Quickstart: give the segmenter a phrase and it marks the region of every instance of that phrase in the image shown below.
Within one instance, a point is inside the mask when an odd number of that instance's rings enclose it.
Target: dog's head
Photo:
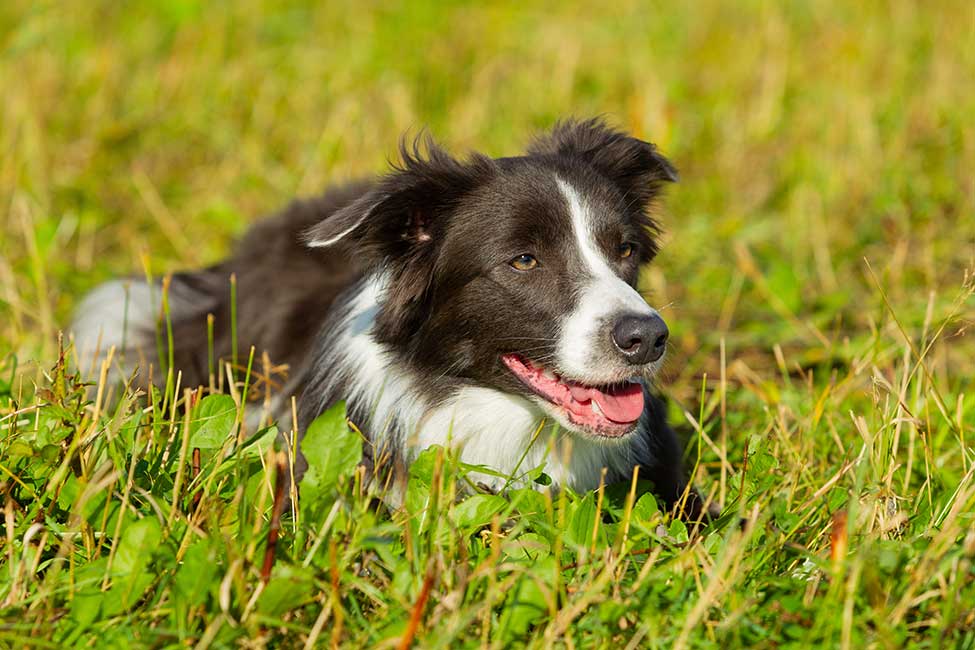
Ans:
[[[357,201],[314,226],[306,235],[310,247],[344,245],[367,264],[383,271],[387,280],[372,334],[424,377],[432,394],[446,394],[462,383],[485,386],[530,398],[568,430],[601,439],[619,439],[633,431],[644,407],[641,379],[650,379],[665,352],[668,330],[662,318],[635,290],[639,267],[655,257],[657,228],[648,211],[663,184],[677,180],[676,171],[654,146],[593,121],[563,123],[533,143],[524,156],[495,159],[477,155],[460,162],[429,141],[422,155],[417,144],[402,150],[403,163]]]

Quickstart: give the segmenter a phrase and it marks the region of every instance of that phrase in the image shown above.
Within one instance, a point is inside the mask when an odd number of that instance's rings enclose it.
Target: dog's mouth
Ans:
[[[517,377],[537,395],[561,410],[570,422],[598,436],[618,438],[632,431],[644,410],[644,400],[642,384],[635,382],[625,382],[600,386],[587,385],[562,377],[550,370],[535,364],[519,355],[503,354],[501,359],[511,371]]]

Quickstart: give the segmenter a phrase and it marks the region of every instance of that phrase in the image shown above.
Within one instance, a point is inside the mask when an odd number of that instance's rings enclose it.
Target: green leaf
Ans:
[[[15,440],[7,447],[6,455],[11,458],[24,457],[29,457],[33,455],[34,451],[30,445],[22,440]]]
[[[218,565],[212,548],[207,539],[201,539],[192,544],[187,550],[174,580],[175,592],[192,606],[199,605],[206,601],[216,575]]]
[[[828,502],[828,511],[832,513],[848,505],[851,498],[849,491],[845,488],[839,487],[834,487],[829,493],[827,498]]]
[[[122,579],[117,579],[109,590],[103,594],[102,611],[102,617],[111,617],[133,608],[141,599],[146,590],[156,578],[154,572],[143,570],[141,572],[132,574]]]
[[[550,476],[542,471],[539,471],[537,475],[533,477],[533,482],[536,484],[544,487],[552,485],[552,480]]]
[[[683,543],[688,541],[688,534],[686,526],[680,519],[674,519],[668,528],[668,532],[674,539],[678,543]]]
[[[465,533],[472,532],[490,523],[494,515],[502,511],[507,505],[507,500],[500,496],[491,494],[476,494],[459,503],[451,512],[455,525]]]
[[[68,474],[61,488],[57,498],[58,504],[62,509],[69,509],[75,504],[81,493],[81,487],[77,478],[72,474]]]
[[[508,492],[508,497],[515,508],[522,517],[537,518],[542,521],[546,520],[548,513],[547,500],[543,494],[532,488],[521,488]]]
[[[40,451],[40,456],[48,465],[55,466],[60,459],[60,447],[52,444],[46,444]]]
[[[520,561],[528,561],[532,562],[550,555],[551,551],[552,540],[544,535],[532,532],[526,532],[511,538],[504,544],[503,551],[507,557]]]
[[[76,592],[70,602],[70,618],[72,619],[71,632],[63,641],[64,648],[73,645],[73,640],[81,637],[85,630],[101,616],[105,594],[102,590],[101,586],[108,558],[104,556],[87,564],[79,566],[74,577]]]
[[[71,617],[75,621],[79,631],[91,625],[99,616],[104,594],[98,586],[86,588],[78,592],[71,601]]]
[[[139,520],[125,528],[118,546],[112,566],[113,583],[103,602],[103,615],[110,616],[128,609],[135,604],[155,577],[155,573],[147,569],[154,553],[158,552],[162,539],[162,532],[159,522],[153,515]]]
[[[631,516],[633,519],[642,523],[648,523],[653,517],[659,513],[659,509],[656,498],[653,494],[648,492],[641,495],[634,505]]]
[[[275,617],[294,609],[309,601],[312,597],[313,589],[310,573],[297,567],[285,564],[278,564],[273,570],[271,579],[268,583],[258,599],[257,610],[263,614]]]
[[[210,395],[205,397],[199,402],[194,410],[191,428],[189,446],[204,449],[216,449],[222,447],[228,438],[234,433],[237,416],[237,407],[233,399],[227,395]]]
[[[580,546],[587,547],[591,544],[593,531],[596,519],[596,508],[593,494],[589,492],[576,506],[572,515],[567,532],[567,539],[571,542]]]
[[[135,522],[124,529],[112,566],[112,574],[116,576],[123,576],[139,570],[147,564],[153,551],[157,549],[161,541],[162,535],[160,524],[154,516],[149,516]]]
[[[238,456],[242,458],[255,457],[264,456],[273,446],[279,435],[279,429],[275,426],[270,426],[263,430],[256,433],[238,447]]]
[[[502,610],[500,614],[499,629],[504,640],[510,640],[515,637],[524,635],[533,625],[545,622],[549,616],[549,603],[546,597],[546,591],[549,597],[554,597],[549,584],[554,572],[554,559],[549,555],[532,563],[531,570],[525,573],[508,593]]]
[[[427,523],[427,507],[429,503],[434,470],[436,465],[438,456],[444,452],[442,446],[434,445],[422,451],[410,465],[405,502],[406,511],[412,516],[410,522],[415,534],[420,534],[424,529]]]
[[[119,431],[120,439],[125,449],[135,449],[136,447],[139,428],[143,415],[141,411],[137,410],[136,412],[129,416],[128,420],[123,424]]]
[[[350,475],[362,459],[362,441],[359,435],[350,429],[346,420],[345,404],[340,402],[318,417],[309,425],[301,444],[301,448],[308,463],[308,470],[302,483],[302,498],[310,503],[336,485],[341,477]]]
[[[443,448],[439,445],[433,445],[423,450],[409,467],[409,478],[411,482],[418,482],[428,486],[432,485],[434,471],[436,466],[438,456],[442,451]]]
[[[774,471],[778,466],[778,461],[771,453],[761,449],[749,454],[746,476],[752,487],[752,494],[762,492],[770,488],[776,482],[776,472]]]

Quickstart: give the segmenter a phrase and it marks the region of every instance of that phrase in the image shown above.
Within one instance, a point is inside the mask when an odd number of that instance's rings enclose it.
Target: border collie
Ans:
[[[383,463],[399,481],[420,450],[438,444],[454,448],[463,463],[486,466],[503,474],[544,466],[554,485],[584,491],[597,488],[605,467],[607,481],[630,481],[635,468],[654,483],[659,497],[674,506],[686,490],[678,440],[665,421],[663,405],[648,389],[664,357],[669,332],[666,323],[635,289],[639,269],[656,255],[658,227],[650,212],[663,185],[677,180],[676,170],[653,146],[595,120],[563,122],[531,144],[524,155],[494,159],[478,154],[457,160],[428,139],[400,145],[402,161],[383,177],[332,189],[317,198],[295,202],[280,214],[253,225],[231,258],[207,269],[173,275],[167,291],[175,361],[185,387],[208,383],[208,318],[213,317],[213,355],[228,360],[232,355],[230,275],[237,280],[237,357],[247,359],[250,348],[289,368],[288,380],[278,393],[278,417],[288,423],[291,395],[298,396],[299,432],[334,402],[345,400],[350,418],[368,438],[368,468]],[[79,358],[92,368],[111,346],[126,365],[115,368],[143,385],[148,381],[161,315],[161,286],[134,279],[103,284],[84,299],[73,328]],[[487,474],[477,477],[491,489],[506,482]],[[301,456],[295,462],[297,476],[306,468]],[[700,499],[690,491],[693,513]]]

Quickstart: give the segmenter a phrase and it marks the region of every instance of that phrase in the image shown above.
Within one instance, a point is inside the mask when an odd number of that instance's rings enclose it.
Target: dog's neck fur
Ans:
[[[475,472],[471,478],[493,489],[527,484],[527,472],[542,466],[555,487],[566,486],[581,492],[599,487],[603,466],[609,470],[605,481],[628,480],[637,459],[647,457],[647,437],[642,429],[616,445],[600,444],[559,429],[533,402],[524,397],[481,386],[460,386],[441,401],[424,394],[420,380],[385,346],[376,340],[371,330],[380,307],[387,278],[379,271],[363,278],[340,298],[335,318],[324,330],[328,335],[319,340],[320,363],[314,364],[318,376],[311,377],[306,398],[318,413],[337,401],[346,400],[348,411],[370,439],[375,459],[386,457],[409,464],[420,451],[436,444],[454,449],[463,464],[483,465],[511,479]]]

